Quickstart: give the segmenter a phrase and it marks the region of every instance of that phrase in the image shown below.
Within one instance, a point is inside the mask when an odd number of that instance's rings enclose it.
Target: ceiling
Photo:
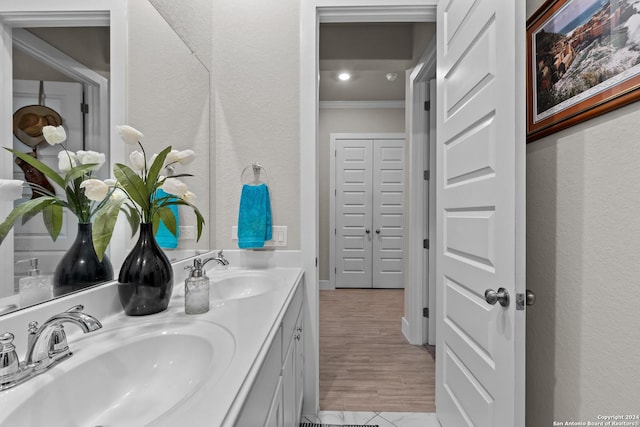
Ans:
[[[435,23],[350,23],[348,24],[321,24],[319,49],[320,67],[320,101],[392,101],[405,100],[405,72],[415,66],[435,32]],[[338,80],[338,74],[347,70],[351,75],[351,79],[347,81]],[[396,72],[397,78],[390,82],[385,75]]]

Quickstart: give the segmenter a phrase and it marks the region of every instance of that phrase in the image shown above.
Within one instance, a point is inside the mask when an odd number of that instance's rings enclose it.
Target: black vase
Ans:
[[[169,303],[171,297],[173,285],[173,273],[171,265],[167,257],[154,238],[152,223],[142,223],[140,228],[138,241],[124,261],[120,270],[119,276],[118,290],[120,301],[126,314],[132,316],[149,315],[165,310]]]
[[[108,258],[105,253],[102,261],[99,260],[94,248],[92,236],[92,223],[79,223],[76,239],[58,264],[54,273],[53,284],[53,294],[57,297],[113,279],[113,268]]]

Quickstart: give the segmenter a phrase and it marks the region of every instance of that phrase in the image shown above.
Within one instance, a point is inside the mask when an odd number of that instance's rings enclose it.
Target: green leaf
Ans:
[[[117,180],[133,201],[140,206],[144,212],[149,212],[149,205],[150,193],[141,178],[129,167],[123,164],[116,163],[114,166],[114,174]]]
[[[131,237],[132,239],[135,235],[137,233],[140,221],[140,217],[138,213],[135,208],[127,204],[125,205],[127,209],[123,208],[121,209],[125,214],[129,223],[132,232]]]
[[[92,233],[94,248],[99,260],[102,261],[106,249],[110,242],[118,217],[124,199],[122,200],[109,202],[104,208],[99,211],[95,218],[92,228]]]
[[[152,223],[153,235],[155,236],[157,233],[159,226],[160,222],[160,218],[159,215],[154,215],[152,219]]]
[[[65,187],[70,182],[78,178],[83,177],[93,170],[93,168],[98,164],[82,164],[84,165],[79,165],[70,169],[67,173],[65,177]]]
[[[5,147],[5,149],[11,152],[19,158],[37,169],[41,172],[48,178],[58,184],[61,188],[65,188],[66,184],[63,178],[51,168],[37,159],[33,157],[26,153],[23,153],[13,149]]]
[[[25,214],[29,214],[33,211],[40,212],[47,206],[57,201],[52,197],[45,196],[24,202],[15,207],[7,217],[0,225],[0,244],[4,240],[19,217]]]
[[[171,151],[172,147],[168,146],[158,154],[158,155],[149,169],[147,175],[147,190],[150,195],[156,188],[158,177],[163,166],[167,155]]]
[[[63,210],[61,206],[55,204],[51,204],[43,209],[43,218],[45,226],[50,235],[55,242],[58,237],[62,227],[63,219]]]
[[[170,208],[164,207],[160,207],[156,212],[156,217],[158,217],[170,232],[175,236],[177,236],[177,227],[176,220],[175,216]],[[154,223],[155,225],[155,220]],[[155,236],[155,231],[154,234]]]

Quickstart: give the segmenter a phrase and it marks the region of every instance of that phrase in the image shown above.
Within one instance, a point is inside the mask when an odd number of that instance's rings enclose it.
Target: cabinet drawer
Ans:
[[[283,319],[282,327],[283,325],[283,346],[282,350],[283,356],[282,362],[283,361],[290,342],[294,334],[295,327],[302,305],[304,287],[302,282],[298,286]]]

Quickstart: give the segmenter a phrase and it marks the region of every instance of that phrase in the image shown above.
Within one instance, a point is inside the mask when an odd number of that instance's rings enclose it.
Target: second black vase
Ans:
[[[53,281],[53,294],[57,297],[113,279],[113,268],[108,258],[105,253],[102,261],[99,260],[93,245],[92,232],[92,223],[79,223],[77,235],[75,240],[58,264],[55,271]]]
[[[173,271],[169,260],[157,243],[153,234],[152,224],[141,223],[138,241],[124,261],[120,270],[118,288],[119,298],[124,310],[127,315],[136,316],[153,314],[165,310],[169,303],[171,297],[173,285]]]

